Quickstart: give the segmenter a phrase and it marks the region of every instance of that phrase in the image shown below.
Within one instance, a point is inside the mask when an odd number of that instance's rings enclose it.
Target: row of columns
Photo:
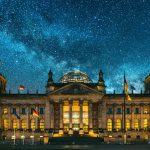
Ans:
[[[93,129],[91,128],[93,128],[92,121],[92,104],[93,103],[89,102],[89,106],[88,111],[89,119],[88,117],[89,122],[88,125],[89,123],[89,128]],[[80,127],[82,130],[83,126],[83,104],[84,103],[80,102]],[[73,106],[71,101],[69,104],[69,128],[72,128],[72,106]],[[63,105],[64,104],[60,103],[60,128],[63,128]]]

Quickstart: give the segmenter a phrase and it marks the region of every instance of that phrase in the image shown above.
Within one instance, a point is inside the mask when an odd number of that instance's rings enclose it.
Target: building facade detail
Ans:
[[[53,79],[53,74],[51,69],[48,74],[48,79],[45,94],[40,94],[37,92],[34,94],[12,94],[6,91],[6,85],[7,81],[5,77],[1,74],[0,75],[0,133],[1,137],[11,138],[13,134],[13,130],[16,130],[16,135],[18,139],[24,131],[26,137],[30,137],[31,133],[35,132],[35,136],[39,137],[40,135],[45,136],[51,136],[55,134],[64,135],[75,135],[73,134],[91,135],[95,134],[101,137],[109,137],[110,135],[116,137],[122,137],[123,128],[123,104],[124,94],[116,94],[115,92],[112,94],[106,94],[106,87],[104,79],[102,70],[100,70],[97,83],[93,83],[88,75],[79,71],[71,72],[64,74],[64,76],[60,78],[59,83],[55,83]],[[126,129],[127,135],[129,139],[134,139],[138,138],[145,139],[150,137],[150,77],[148,76],[144,80],[145,88],[145,93],[136,94],[132,93],[130,95],[132,100],[126,102]],[[39,117],[34,117],[32,111],[33,108],[39,113]],[[17,113],[20,119],[17,119],[15,115],[13,115]]]

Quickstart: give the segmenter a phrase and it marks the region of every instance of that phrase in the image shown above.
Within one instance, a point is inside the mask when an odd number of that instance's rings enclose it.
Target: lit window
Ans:
[[[143,113],[146,114],[148,114],[148,108],[144,108],[144,109]]]
[[[121,129],[121,121],[122,120],[118,119],[116,121],[116,129],[117,131]]]
[[[112,131],[112,121],[113,120],[109,119],[107,121],[107,129],[108,131]]]
[[[4,129],[8,129],[8,119],[4,119]]]
[[[44,130],[44,119],[41,119],[40,122],[40,129],[43,130]]]
[[[26,120],[22,120],[21,123],[21,127],[22,129],[26,129],[27,128],[26,124]]]
[[[134,129],[137,130],[139,129],[139,123],[138,119],[135,119],[134,122]]]
[[[144,129],[147,129],[148,125],[148,119],[144,119],[144,124],[143,125]]]
[[[18,124],[17,121],[18,120],[13,120],[12,124],[13,122],[13,129],[16,129]]]
[[[3,111],[4,114],[7,114],[8,112],[8,108],[4,108]]]
[[[33,118],[31,121],[31,129],[35,129],[35,120]]]
[[[79,124],[80,122],[80,106],[78,104],[80,103],[77,101],[73,101],[72,112],[72,123],[75,124]],[[76,130],[76,126],[74,126],[75,131]]]
[[[130,128],[130,120],[128,118],[126,121],[126,130],[129,130]]]
[[[69,122],[69,106],[63,106],[63,122],[64,124],[68,124]]]
[[[86,101],[84,101],[83,104],[83,115],[82,113],[83,119],[83,129],[84,133],[87,133],[88,131],[88,123],[89,125],[88,120],[89,122],[88,117],[88,108],[89,110],[88,106],[88,102]]]

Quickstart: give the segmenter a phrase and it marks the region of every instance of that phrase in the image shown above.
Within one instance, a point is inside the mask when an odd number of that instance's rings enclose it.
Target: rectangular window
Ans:
[[[113,114],[113,109],[112,108],[108,108],[107,110],[107,114]]]
[[[12,114],[16,114],[16,108],[12,108]]]
[[[135,108],[135,109],[134,113],[137,114],[139,114],[139,108]]]
[[[130,114],[130,108],[126,108],[126,114]]]
[[[40,114],[44,114],[44,108],[40,108],[39,111]]]
[[[121,108],[117,108],[117,114],[121,114],[122,113]]]
[[[22,108],[22,114],[26,114],[26,108]]]

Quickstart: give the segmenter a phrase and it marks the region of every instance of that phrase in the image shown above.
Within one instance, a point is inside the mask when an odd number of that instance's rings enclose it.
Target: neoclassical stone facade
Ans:
[[[10,92],[6,93],[6,85],[7,81],[5,77],[1,74],[0,75],[0,121],[1,137],[9,139],[13,136],[15,129],[16,138],[20,139],[23,133],[26,138],[30,138],[34,134],[35,138],[38,139],[45,136],[51,136],[55,134],[63,136],[71,134],[72,135],[76,134],[91,135],[96,135],[104,138],[108,137],[113,138],[122,138],[124,126],[123,119],[123,114],[124,108],[123,106],[124,94],[116,94],[115,92],[112,94],[106,94],[105,86],[105,82],[103,78],[103,73],[101,70],[99,73],[99,79],[97,83],[93,83],[91,79],[85,73],[79,72],[71,72],[67,73],[61,78],[59,83],[55,83],[53,80],[53,75],[51,69],[48,75],[48,79],[46,87],[46,94],[39,94],[38,92],[35,94],[19,94],[11,94]],[[138,94],[131,93],[130,95],[132,99],[131,101],[126,101],[126,110],[125,108],[126,116],[126,127],[125,127],[128,140],[133,140],[137,139],[142,140],[150,138],[150,76],[147,76],[144,81],[145,85],[145,92]],[[33,107],[39,114],[39,118],[34,116],[32,111]],[[14,114],[16,111],[20,118],[18,120]]]

